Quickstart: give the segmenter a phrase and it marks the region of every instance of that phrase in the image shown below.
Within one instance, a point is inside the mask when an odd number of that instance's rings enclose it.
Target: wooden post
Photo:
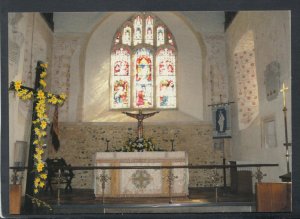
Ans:
[[[10,187],[9,205],[9,213],[12,214],[20,214],[21,210],[21,205],[22,189],[22,185],[20,184],[11,184]]]
[[[36,174],[32,171],[34,166],[34,157],[35,147],[33,143],[34,139],[34,126],[32,123],[31,128],[31,134],[29,148],[28,161],[27,180],[25,193],[33,197],[33,186],[35,175]],[[36,74],[34,90],[35,92],[40,86],[39,82],[41,78],[40,75],[42,71],[40,67],[42,63],[41,61],[38,61],[36,69]],[[26,211],[31,212],[33,207],[31,199],[27,196],[25,196],[25,201],[24,206]],[[33,112],[34,112],[37,104],[37,100],[35,99],[34,98],[33,107]],[[32,115],[32,121],[36,120],[37,119],[37,115],[38,114],[34,113]]]

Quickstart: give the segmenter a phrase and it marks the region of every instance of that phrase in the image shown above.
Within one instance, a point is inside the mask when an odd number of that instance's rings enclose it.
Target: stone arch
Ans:
[[[99,21],[95,28],[90,34],[86,43],[84,61],[84,80],[82,80],[83,86],[83,101],[82,121],[116,121],[120,122],[124,121],[122,115],[118,112],[113,112],[109,110],[109,85],[110,63],[110,52],[112,40],[115,32],[125,20],[135,12],[116,12],[110,13]],[[174,114],[174,118],[169,118],[171,121],[180,117],[184,118],[191,117],[198,120],[203,120],[203,90],[202,79],[204,60],[203,54],[205,50],[199,43],[199,37],[183,19],[175,13],[171,12],[154,12],[169,28],[176,40],[178,51],[178,106],[178,111],[183,115],[179,116]],[[161,118],[156,117],[161,122]],[[160,113],[164,114],[165,112]]]
[[[235,85],[237,93],[238,120],[240,130],[248,127],[254,120],[258,116],[259,112],[258,86],[257,79],[256,70],[255,53],[255,49],[253,31],[247,31],[240,39],[234,48],[234,52],[233,56],[234,60],[234,69]]]

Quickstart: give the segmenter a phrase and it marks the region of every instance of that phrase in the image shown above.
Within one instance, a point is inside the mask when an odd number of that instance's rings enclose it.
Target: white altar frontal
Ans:
[[[99,169],[94,171],[94,192],[96,197],[102,197],[102,184],[100,178],[104,176],[109,177],[109,180],[105,183],[104,196],[107,197],[169,197],[169,186],[168,177],[171,169],[111,169],[105,170],[105,174],[103,174],[103,170]],[[95,166],[111,166],[115,167],[122,166],[183,166],[188,165],[188,157],[186,152],[180,151],[175,152],[98,152],[95,156]],[[187,168],[177,168],[171,170],[175,178],[172,185],[172,197],[187,196],[188,192],[189,176]]]

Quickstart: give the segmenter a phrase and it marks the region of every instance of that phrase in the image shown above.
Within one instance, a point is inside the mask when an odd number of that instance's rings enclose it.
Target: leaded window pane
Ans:
[[[115,78],[113,81],[113,98],[112,107],[116,109],[119,108],[128,108],[129,106],[129,97],[130,91],[129,86],[129,82],[126,77]]]
[[[148,44],[153,45],[153,23],[154,21],[152,17],[150,16],[149,15],[146,19],[146,28],[145,39],[145,43]]]
[[[129,76],[130,74],[130,53],[128,49],[120,48],[121,49],[116,49],[114,53],[112,55],[112,67],[113,67],[112,71],[114,76]]]
[[[150,49],[142,48],[137,50],[134,56],[134,94],[135,92],[134,99],[134,106],[137,107],[142,108],[146,108],[153,107],[153,55]]]
[[[115,43],[116,44],[120,43],[121,34],[119,31],[115,36],[114,44]]]
[[[131,44],[131,39],[132,31],[130,26],[126,26],[123,31],[122,42],[123,44],[128,45],[130,46]]]
[[[165,36],[165,30],[163,26],[158,26],[157,29],[157,46],[163,45],[165,42],[165,38],[164,40]]]
[[[157,80],[157,92],[156,90],[157,96],[156,95],[157,106],[160,108],[175,108],[176,106],[176,87],[175,64],[175,54],[173,50],[172,49],[164,48],[166,49],[162,49],[157,53],[156,60],[156,64]]]
[[[130,53],[128,49],[120,48],[119,49],[115,49],[111,57],[111,72],[112,82],[111,86],[112,88],[111,107],[115,109],[120,108],[126,108],[130,107]]]
[[[133,41],[134,45],[137,45],[142,43],[142,37],[143,29],[142,20],[141,16],[137,16],[134,20],[134,36]]]
[[[172,34],[166,26],[156,17],[150,14],[139,14],[128,19],[116,33],[114,37],[111,55],[111,74],[110,78],[111,96],[110,101],[111,109],[149,108],[153,107],[170,109],[176,107],[176,46],[174,38]]]
[[[169,33],[167,34],[168,42],[170,45],[174,46],[174,41],[171,33]]]

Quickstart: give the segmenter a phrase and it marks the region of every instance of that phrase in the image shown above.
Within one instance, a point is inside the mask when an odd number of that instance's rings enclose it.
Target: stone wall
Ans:
[[[63,157],[67,163],[73,166],[93,166],[93,157],[95,152],[106,151],[106,146],[105,138],[109,139],[110,150],[117,148],[121,148],[129,137],[136,137],[136,123],[60,123],[60,131],[61,147],[57,153],[53,149],[49,148],[49,157]],[[165,123],[160,124],[154,123],[145,123],[144,134],[147,139],[151,137],[154,143],[162,149],[167,150],[171,150],[171,143],[172,133],[176,133],[175,140],[175,151],[187,151],[190,165],[211,164],[222,164],[222,150],[214,150],[212,137],[212,126],[208,123],[183,123],[179,124]],[[214,170],[190,170],[189,187],[197,187],[213,186],[211,177]],[[75,177],[72,184],[74,188],[93,188],[93,171],[75,171]],[[221,171],[218,173],[221,175]]]

